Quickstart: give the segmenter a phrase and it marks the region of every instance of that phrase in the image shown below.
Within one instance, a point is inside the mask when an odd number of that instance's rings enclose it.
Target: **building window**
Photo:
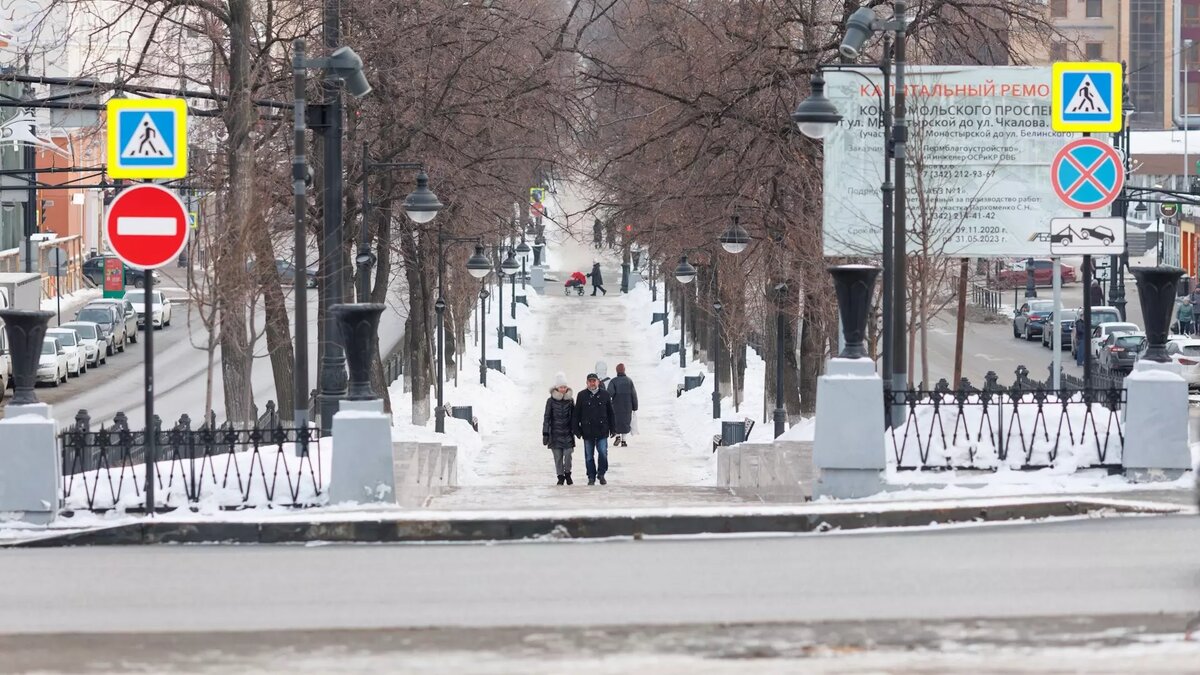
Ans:
[[[1051,18],[1067,18],[1067,0],[1051,0]]]
[[[1185,58],[1184,59],[1185,69],[1191,71],[1200,70],[1200,45],[1193,45],[1191,48],[1184,51]]]
[[[1086,0],[1086,9],[1085,16],[1088,18],[1103,18],[1103,0]]]
[[[1200,114],[1200,82],[1187,81],[1187,115],[1196,115]],[[1184,86],[1182,82],[1180,86]]]
[[[1067,44],[1062,42],[1052,42],[1050,50],[1050,58],[1052,62],[1060,62],[1068,60],[1067,53]]]
[[[1194,4],[1184,4],[1182,7],[1182,23],[1184,28],[1195,28],[1200,27],[1200,5]]]
[[[1085,46],[1085,60],[1092,61],[1102,61],[1104,57],[1103,54],[1103,43],[1099,42],[1088,42]]]

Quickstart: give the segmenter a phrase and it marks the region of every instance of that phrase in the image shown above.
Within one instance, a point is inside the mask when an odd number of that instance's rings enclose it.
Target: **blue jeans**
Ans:
[[[604,476],[608,468],[608,460],[607,456],[608,446],[608,437],[597,439],[583,439],[586,470],[589,480],[596,478],[598,476]],[[594,456],[594,453],[598,455],[598,467]]]

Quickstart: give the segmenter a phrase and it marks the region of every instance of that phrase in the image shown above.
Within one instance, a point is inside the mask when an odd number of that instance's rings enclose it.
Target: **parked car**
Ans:
[[[1080,228],[1080,236],[1085,239],[1094,239],[1099,240],[1106,246],[1112,243],[1115,239],[1114,232],[1109,228],[1105,226],[1096,225],[1094,226]]]
[[[86,349],[81,343],[78,335],[73,329],[61,327],[47,330],[46,336],[56,338],[66,352],[68,367],[68,375],[79,376],[86,372],[87,365],[86,358]]]
[[[172,317],[172,303],[161,291],[153,290],[151,294],[152,308],[151,306],[152,317],[151,321],[154,328],[163,328],[170,325]],[[143,328],[145,324],[145,290],[135,290],[126,292],[125,299],[131,303],[137,316],[137,325]]]
[[[1200,389],[1200,339],[1185,337],[1177,337],[1168,341],[1166,351],[1171,360],[1179,366],[1181,376],[1187,381],[1189,389]]]
[[[137,338],[138,319],[135,306],[126,298],[118,299],[106,298],[91,301],[87,305],[109,305],[118,309],[124,324],[124,328],[126,339],[129,343],[137,343]]]
[[[1071,343],[1071,338],[1077,318],[1076,310],[1064,309],[1057,321],[1060,327],[1061,341],[1061,345],[1062,349],[1070,349]],[[1052,311],[1043,326],[1041,342],[1043,347],[1049,349],[1053,349],[1053,336],[1054,334],[1052,330],[1045,330],[1045,326],[1049,326],[1054,325],[1056,317]]]
[[[65,351],[56,338],[49,337],[44,338],[35,381],[51,383],[56,387],[68,380],[68,365]]]
[[[1100,357],[1101,347],[1110,334],[1115,333],[1141,333],[1141,329],[1135,324],[1124,322],[1106,322],[1098,325],[1094,328],[1091,337],[1092,358],[1098,362]]]
[[[274,262],[278,274],[282,283],[289,285],[294,284],[295,267],[291,261],[277,257]],[[317,266],[315,263],[306,269],[306,286],[314,289],[317,285]],[[252,273],[255,263],[253,259],[247,262],[247,271]]]
[[[7,389],[12,380],[11,359],[7,345],[5,332],[0,328],[0,403],[5,397]]]
[[[74,330],[79,336],[79,341],[83,345],[86,359],[89,366],[97,366],[107,361],[107,346],[108,342],[104,336],[100,325],[93,322],[83,321],[76,321],[63,324],[59,328]]]
[[[105,256],[95,256],[84,261],[82,268],[83,275],[94,284],[99,287],[103,287],[104,276]],[[124,266],[124,277],[125,285],[140,288],[145,287],[145,271]],[[159,273],[152,271],[152,277],[156,282],[159,278]]]
[[[1028,341],[1041,334],[1046,320],[1052,312],[1053,306],[1052,300],[1032,300],[1024,303],[1015,311],[1012,323],[1013,336],[1022,338]]]
[[[1101,346],[1099,361],[1101,367],[1114,371],[1131,372],[1137,360],[1147,348],[1147,342],[1145,334],[1141,332],[1126,332],[1116,331],[1108,334]]]
[[[1114,306],[1094,306],[1091,310],[1091,326],[1094,327],[1104,323],[1115,322],[1123,322],[1119,311]],[[1070,346],[1072,358],[1076,357],[1075,331],[1071,332]],[[1075,308],[1077,319],[1081,321],[1083,317],[1083,308]],[[1136,326],[1133,330],[1139,330]]]
[[[1018,263],[1011,268],[1000,271],[997,281],[1001,288],[1015,288],[1024,287],[1027,282],[1027,268],[1029,261]],[[1032,260],[1035,286],[1051,286],[1053,282],[1053,262],[1047,258],[1036,258]],[[1061,264],[1060,279],[1063,284],[1076,282],[1077,275],[1075,267],[1067,264]]]
[[[123,353],[125,346],[125,334],[124,323],[115,307],[101,305],[88,305],[76,313],[75,320],[98,324],[102,335],[106,342],[105,355],[112,355],[119,351]]]

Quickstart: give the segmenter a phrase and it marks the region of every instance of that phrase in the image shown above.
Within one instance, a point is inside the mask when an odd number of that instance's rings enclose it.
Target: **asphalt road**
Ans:
[[[19,633],[178,632],[443,627],[590,626],[984,618],[1113,616],[1156,613],[1189,614],[1200,611],[1200,517],[1115,518],[1023,525],[793,537],[466,545],[262,547],[211,546],[80,548],[9,550],[0,554],[0,578],[20,582],[0,584],[0,635]]]

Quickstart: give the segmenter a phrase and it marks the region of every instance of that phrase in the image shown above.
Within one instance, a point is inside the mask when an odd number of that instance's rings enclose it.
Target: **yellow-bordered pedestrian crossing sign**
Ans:
[[[107,103],[107,174],[113,179],[177,179],[187,176],[187,107],[184,99],[114,99]]]
[[[1111,133],[1120,131],[1122,127],[1122,91],[1123,73],[1121,64],[1109,62],[1057,62],[1052,65],[1051,101],[1052,107],[1052,130],[1059,132]]]

